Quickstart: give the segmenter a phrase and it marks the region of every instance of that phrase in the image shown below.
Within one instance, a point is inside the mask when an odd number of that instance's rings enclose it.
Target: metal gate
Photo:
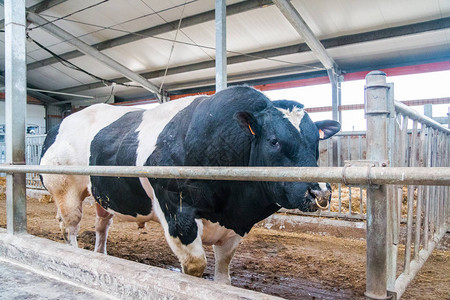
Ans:
[[[25,141],[25,160],[27,165],[37,165],[39,164],[42,148],[46,135],[27,135]],[[44,189],[44,188],[40,180],[39,174],[35,173],[26,173],[26,184],[27,188],[40,189]],[[0,140],[3,142],[0,142],[0,163],[5,163],[6,154],[6,145],[4,141],[4,134],[0,134]],[[0,176],[5,176],[5,173],[0,173]]]
[[[382,299],[386,296],[386,290],[393,299],[399,299],[408,285],[420,269],[449,227],[449,211],[450,203],[448,186],[398,185],[388,185],[377,189],[369,188],[367,215],[367,284],[366,294],[367,298]],[[369,164],[375,163],[393,167],[404,167],[408,168],[423,167],[431,177],[435,167],[449,167],[449,130],[431,119],[394,100],[394,84],[386,84],[386,75],[382,72],[371,72],[366,78],[365,109],[367,121],[367,159]],[[400,250],[404,251],[404,259],[398,271],[397,264]],[[409,171],[404,169],[405,176]],[[424,175],[423,180],[428,179]]]

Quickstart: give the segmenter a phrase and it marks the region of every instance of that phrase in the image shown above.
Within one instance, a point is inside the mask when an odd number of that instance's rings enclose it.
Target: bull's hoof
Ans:
[[[206,267],[206,260],[202,259],[195,259],[197,260],[192,260],[192,261],[183,265],[183,273],[193,276],[200,277],[202,277],[204,270]]]

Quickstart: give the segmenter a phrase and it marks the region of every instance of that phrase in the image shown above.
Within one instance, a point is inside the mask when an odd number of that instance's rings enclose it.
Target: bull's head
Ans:
[[[306,167],[317,167],[319,140],[328,139],[339,131],[341,126],[338,122],[329,120],[317,122],[313,122],[305,111],[300,103],[293,101],[274,101],[274,106],[270,106],[264,110],[254,114],[243,112],[236,113],[235,117],[242,128],[252,139],[252,143],[249,166]],[[328,183],[294,182],[263,182],[264,188],[269,197],[278,205],[285,208],[297,208],[303,211],[315,211],[320,208],[327,208],[331,197],[331,188]]]

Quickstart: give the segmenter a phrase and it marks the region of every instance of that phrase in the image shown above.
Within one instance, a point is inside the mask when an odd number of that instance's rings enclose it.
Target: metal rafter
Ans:
[[[133,81],[139,84],[144,88],[160,97],[159,88],[143,77],[102,53],[98,50],[83,42],[74,36],[40,16],[34,13],[29,12],[27,15],[27,20],[35,24],[40,26],[45,30],[56,37],[64,40],[80,50],[82,52],[100,61],[111,68],[119,72],[131,81]]]
[[[333,109],[332,116],[333,120],[340,121],[340,116],[338,108],[340,104],[341,100],[340,85],[341,87],[340,69],[332,57],[326,52],[325,48],[320,41],[314,34],[302,17],[289,0],[272,0],[281,12],[305,41],[308,46],[327,70],[332,88],[332,105]]]
[[[332,57],[329,56],[322,44],[309,27],[299,13],[291,3],[287,0],[272,0],[278,8],[304,40],[309,47],[326,69],[336,69],[337,65]]]

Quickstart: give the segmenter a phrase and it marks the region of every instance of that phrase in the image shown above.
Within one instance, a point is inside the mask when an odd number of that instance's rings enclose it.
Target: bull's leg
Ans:
[[[169,246],[180,262],[183,273],[194,276],[201,277],[206,266],[206,257],[201,238],[203,231],[203,224],[201,220],[196,220],[191,210],[187,207],[183,207],[180,205],[176,212],[170,212],[167,203],[163,204],[167,211],[163,212],[160,204],[156,197],[152,197],[156,216],[158,219],[164,230],[165,236]],[[180,192],[180,202],[182,201]]]
[[[105,210],[100,204],[96,203],[96,219],[95,224],[96,236],[95,247],[94,251],[100,253],[107,254],[106,248],[106,244],[108,235],[109,228],[113,221],[113,215]]]
[[[60,223],[60,227],[64,238],[66,242],[73,246],[78,247],[77,238],[80,226],[79,226],[82,216],[82,202],[86,196],[86,191],[81,192],[81,193],[75,190],[67,190],[64,196],[55,196],[55,202],[58,208],[57,217]]]
[[[190,243],[186,245],[181,242],[180,238],[171,236],[168,229],[167,231],[165,227],[165,232],[166,238],[170,247],[175,254],[179,260],[182,268],[183,273],[194,276],[198,277],[202,276],[207,263],[206,256],[204,251],[202,242],[201,238],[203,226],[201,220],[195,220],[197,227],[197,231],[196,238]]]
[[[67,243],[69,243],[68,236],[67,237],[66,227],[64,222],[62,218],[58,203],[58,201],[54,201],[56,202],[57,209],[56,218],[59,223],[60,229],[63,236],[64,241]]]
[[[214,250],[215,260],[215,273],[214,280],[219,283],[231,284],[231,278],[229,272],[229,265],[239,243],[242,237],[236,234],[235,236],[231,238],[222,245],[221,246],[213,245]]]

